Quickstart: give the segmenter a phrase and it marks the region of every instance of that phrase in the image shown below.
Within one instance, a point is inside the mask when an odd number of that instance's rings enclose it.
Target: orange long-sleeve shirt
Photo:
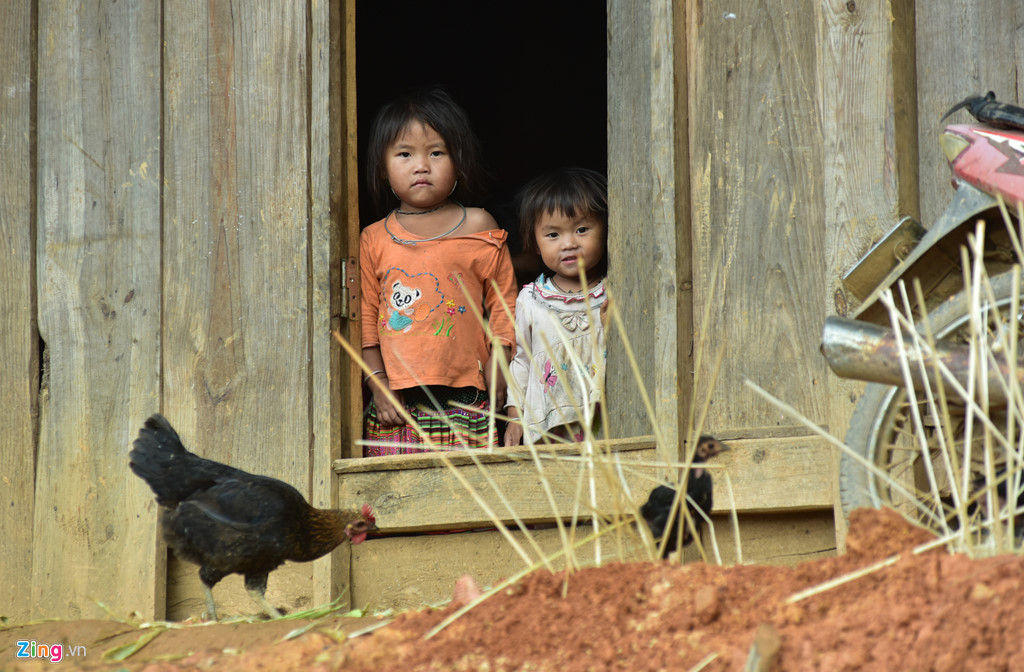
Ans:
[[[506,242],[507,232],[497,229],[462,236],[454,235],[431,241],[420,240],[413,245],[394,242],[381,220],[365,228],[360,237],[362,348],[380,346],[391,389],[404,389],[422,384],[485,389],[483,367],[490,354],[490,342],[471,305],[488,320],[491,330],[501,345],[515,349],[513,312],[517,293],[515,276]],[[393,218],[389,225],[393,229],[399,228]]]

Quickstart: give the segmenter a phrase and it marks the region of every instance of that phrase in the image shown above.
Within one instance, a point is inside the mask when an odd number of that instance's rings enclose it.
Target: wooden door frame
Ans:
[[[676,459],[680,435],[689,413],[692,383],[692,298],[687,101],[685,87],[675,87],[675,72],[685,73],[685,0],[651,3],[634,0],[610,0],[607,11],[610,38],[608,57],[608,162],[610,225],[609,239],[610,283],[625,324],[633,325],[629,338],[657,417],[666,459]],[[330,64],[330,207],[334,236],[331,247],[332,327],[358,349],[361,337],[357,305],[341,317],[342,260],[358,256],[359,220],[355,58],[355,0],[330,3],[331,47]],[[362,408],[361,369],[335,344],[331,356],[331,433],[340,443],[339,458],[358,458]],[[651,434],[651,420],[637,394],[610,395],[607,406],[609,422],[617,439]],[[608,380],[627,381],[631,390],[635,376],[614,325],[610,329]],[[657,270],[664,280],[655,285],[665,291],[652,291],[650,259],[666,260]],[[636,114],[638,104],[646,113]]]
[[[325,287],[314,284],[311,290],[315,307],[318,297],[326,301],[328,316],[315,315],[313,332],[312,399],[313,432],[322,431],[325,437],[314,436],[310,486],[314,506],[336,508],[338,504],[338,489],[332,466],[337,459],[359,456],[356,442],[361,436],[362,380],[358,366],[347,355],[334,336],[339,335],[350,343],[360,343],[358,304],[345,308],[346,277],[359,270],[345,260],[358,256],[358,161],[356,137],[355,48],[355,0],[310,3],[310,137],[311,210],[313,266],[326,264],[327,272],[313,276],[326,279]],[[323,604],[346,592],[350,582],[351,552],[342,550],[313,563],[314,604]]]
[[[337,332],[359,351],[361,343],[361,329],[357,287],[351,287],[347,280],[353,277],[358,278],[358,261],[359,221],[359,159],[357,149],[357,118],[355,20],[355,0],[330,3],[331,21],[331,62],[330,103],[331,111],[330,202],[334,233],[331,258],[332,332]],[[361,457],[361,448],[355,444],[361,437],[362,393],[362,371],[335,340],[332,344],[331,368],[333,384],[332,407],[332,433],[340,443],[339,456],[345,458]],[[343,296],[347,290],[352,300],[345,308]]]
[[[685,0],[646,2],[639,0],[610,0],[608,4],[608,124],[609,292],[629,332],[625,333],[609,324],[607,380],[610,393],[606,406],[607,430],[614,439],[656,433],[661,460],[677,461],[683,435],[688,427],[693,383],[691,226],[689,179]],[[650,398],[653,419],[637,390],[642,383]],[[639,382],[627,355],[627,344],[638,364]]]

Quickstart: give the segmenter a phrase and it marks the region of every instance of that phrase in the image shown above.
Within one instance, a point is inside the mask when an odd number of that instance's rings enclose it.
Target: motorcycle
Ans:
[[[894,329],[884,296],[890,291],[908,300],[919,333],[932,332],[936,344],[926,352],[929,362],[938,360],[965,386],[973,372],[968,337],[973,301],[964,275],[971,263],[962,251],[976,231],[984,231],[982,260],[992,290],[980,305],[984,314],[1007,314],[1021,290],[1014,266],[1022,263],[1019,214],[1024,211],[1024,109],[998,102],[992,94],[969,98],[952,108],[943,118],[966,106],[979,123],[948,125],[940,136],[940,145],[950,165],[955,192],[946,209],[929,229],[910,218],[903,218],[843,276],[844,287],[861,303],[846,316],[827,317],[822,336],[822,352],[831,368],[839,376],[868,382],[851,418],[844,443],[860,458],[843,453],[840,469],[840,493],[844,514],[860,506],[908,508],[915,493],[935,492],[948,520],[955,487],[941,477],[949,454],[942,449],[950,434],[960,442],[956,452],[970,465],[965,484],[985,483],[985,475],[1001,475],[1006,482],[1006,463],[986,464],[981,452],[962,445],[968,420],[967,404],[951,404],[952,411],[940,413],[922,401],[924,388],[950,384],[934,373],[934,367],[902,366],[899,353],[905,342],[903,330]],[[992,367],[986,410],[996,427],[1006,428],[1008,409],[1006,376],[1015,373],[1018,387],[1024,386],[1024,349],[1020,347],[1013,363],[1004,357]],[[1002,319],[1021,331],[1021,314]],[[915,395],[907,394],[908,368]],[[910,404],[917,404],[920,412],[915,420]],[[920,295],[911,289],[915,280],[920,283]]]

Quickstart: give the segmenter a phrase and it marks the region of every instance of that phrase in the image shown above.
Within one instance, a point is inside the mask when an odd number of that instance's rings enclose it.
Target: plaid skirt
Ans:
[[[384,427],[378,422],[376,405],[371,401],[367,408],[364,419],[364,436],[369,445],[364,445],[363,454],[367,457],[428,452],[432,449],[426,445],[420,449],[413,444],[431,444],[436,449],[448,450],[453,449],[497,447],[497,436],[490,442],[488,435],[488,412],[490,407],[486,392],[472,387],[456,388],[441,386],[428,386],[403,390],[405,406],[423,434],[410,424]],[[472,410],[451,405],[451,403],[472,406]]]

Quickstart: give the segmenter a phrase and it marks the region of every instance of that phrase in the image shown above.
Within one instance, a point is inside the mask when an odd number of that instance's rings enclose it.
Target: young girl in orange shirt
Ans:
[[[385,217],[363,230],[360,239],[362,355],[371,372],[364,378],[373,394],[365,419],[366,456],[424,452],[426,439],[436,448],[476,448],[496,444],[497,436],[487,436],[491,392],[499,409],[504,406],[506,387],[501,367],[491,361],[498,356],[510,360],[515,341],[513,321],[501,303],[513,308],[517,289],[505,233],[485,210],[461,204],[476,186],[480,176],[477,142],[464,111],[442,90],[432,89],[404,96],[381,108],[373,124],[368,149],[367,180],[371,196]],[[385,390],[414,418],[426,437],[404,418]],[[481,324],[476,314],[482,314],[489,324]]]

